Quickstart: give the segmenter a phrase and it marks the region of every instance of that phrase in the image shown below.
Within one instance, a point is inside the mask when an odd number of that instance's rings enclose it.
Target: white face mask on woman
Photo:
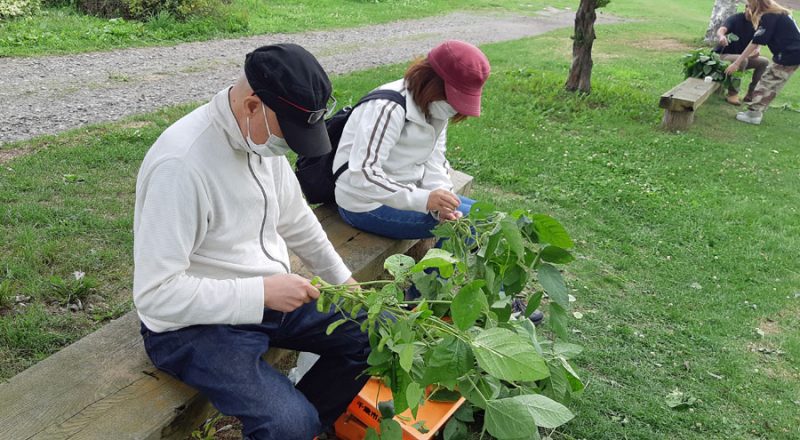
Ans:
[[[428,109],[430,114],[432,118],[442,120],[448,120],[459,113],[448,103],[444,99],[439,101],[434,101],[430,103]]]
[[[250,117],[247,118],[247,136],[246,140],[248,149],[253,153],[257,154],[264,157],[274,157],[286,155],[290,149],[285,139],[272,134],[270,130],[266,115],[266,110],[264,105],[262,102],[262,110],[265,124],[268,134],[268,140],[263,144],[258,144],[253,141],[250,134]]]

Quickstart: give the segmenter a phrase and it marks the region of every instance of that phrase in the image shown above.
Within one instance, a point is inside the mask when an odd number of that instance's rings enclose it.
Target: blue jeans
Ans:
[[[361,332],[357,324],[349,322],[339,327],[328,337],[325,332],[328,325],[340,318],[341,314],[316,312],[316,302],[311,302],[287,314],[265,308],[262,323],[249,325],[197,325],[163,333],[152,332],[143,325],[141,330],[146,351],[155,366],[200,391],[223,414],[238,417],[243,424],[245,438],[256,440],[310,440],[325,429],[329,429],[369,378],[361,373],[366,369],[370,348],[367,334]],[[280,372],[260,358],[271,346],[315,353],[321,356],[296,387]]]
[[[351,226],[364,231],[395,239],[419,239],[433,237],[432,231],[440,222],[430,214],[396,209],[388,206],[383,205],[371,211],[356,213],[339,207],[339,212],[344,221]],[[460,195],[461,203],[457,209],[465,216],[469,214],[471,207],[476,201]]]

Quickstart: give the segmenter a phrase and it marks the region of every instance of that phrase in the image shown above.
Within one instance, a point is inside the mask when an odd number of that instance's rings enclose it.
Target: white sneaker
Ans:
[[[763,115],[762,111],[756,111],[749,110],[742,112],[737,112],[736,119],[743,122],[757,125],[761,123]]]

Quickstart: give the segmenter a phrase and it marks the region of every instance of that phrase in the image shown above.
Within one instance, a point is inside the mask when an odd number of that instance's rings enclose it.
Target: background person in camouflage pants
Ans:
[[[791,76],[800,66],[786,66],[774,63],[769,66],[753,93],[753,99],[748,108],[751,111],[763,112],[767,109],[769,105],[788,81]]]
[[[773,62],[762,77],[753,94],[753,99],[747,111],[739,112],[736,117],[739,121],[754,124],[760,124],[765,110],[797,69],[800,64],[800,29],[790,14],[790,11],[771,0],[747,0],[747,6],[752,14],[752,21],[756,30],[752,41],[733,63],[724,71],[729,75],[740,69],[742,63],[763,45],[767,45],[773,54]]]

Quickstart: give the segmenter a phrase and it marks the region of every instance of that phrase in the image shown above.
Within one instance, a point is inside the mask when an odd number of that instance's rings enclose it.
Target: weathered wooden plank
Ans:
[[[662,121],[662,128],[671,131],[686,131],[693,124],[695,112],[693,111],[677,111],[665,110]]]
[[[139,332],[139,322],[136,313],[132,311],[51,356],[0,385],[0,425],[3,440],[84,439],[181,439],[198,426],[212,409],[206,400],[193,389],[156,370],[147,358]],[[332,208],[322,207],[315,210],[332,241],[357,279],[372,279],[383,273],[383,260],[390,254],[406,252],[417,240],[393,240],[361,232],[347,226]],[[472,177],[456,172],[453,177],[457,191],[465,195],[471,189]],[[306,269],[293,256],[295,272],[310,276]]]
[[[695,111],[706,101],[710,95],[720,87],[719,82],[706,82],[702,79],[696,78],[688,78],[675,87],[661,96],[659,106],[665,109],[678,112],[683,111]]]

